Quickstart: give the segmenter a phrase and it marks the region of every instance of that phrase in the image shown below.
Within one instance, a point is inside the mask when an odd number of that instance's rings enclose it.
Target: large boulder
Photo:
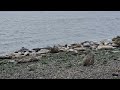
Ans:
[[[58,53],[60,51],[58,47],[56,46],[54,46],[50,48],[50,53]]]
[[[83,66],[89,66],[94,64],[94,54],[90,52],[84,57],[83,62]]]
[[[115,45],[120,47],[120,36],[118,36],[112,39],[112,40],[114,44],[117,44]]]

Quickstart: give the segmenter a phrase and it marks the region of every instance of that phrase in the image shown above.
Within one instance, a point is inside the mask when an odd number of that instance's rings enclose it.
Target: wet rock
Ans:
[[[115,72],[117,73],[113,73],[112,76],[116,77],[119,76],[119,73]]]
[[[0,59],[12,59],[12,57],[10,56],[0,56]]]
[[[31,49],[34,50],[36,52],[40,51],[42,49],[40,48],[33,48],[35,49]]]
[[[29,56],[36,56],[36,52],[35,51],[31,51],[33,52],[29,53]]]
[[[94,54],[90,52],[88,52],[88,54],[84,57],[83,62],[83,66],[89,66],[94,64]]]
[[[54,46],[50,49],[50,53],[58,53],[60,51],[58,47],[56,46]]]
[[[25,56],[29,56],[31,54],[29,52],[25,52],[24,55]]]
[[[21,48],[21,49],[16,52],[25,52],[30,50],[24,47]]]

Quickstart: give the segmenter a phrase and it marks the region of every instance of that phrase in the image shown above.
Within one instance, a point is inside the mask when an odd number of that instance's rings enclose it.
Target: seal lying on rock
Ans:
[[[114,49],[115,47],[108,45],[99,45],[97,48],[98,50],[105,49],[105,50]]]

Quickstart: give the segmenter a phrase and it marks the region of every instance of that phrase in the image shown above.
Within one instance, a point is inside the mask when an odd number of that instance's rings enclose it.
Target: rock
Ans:
[[[36,52],[40,51],[42,49],[40,48],[33,48],[35,49],[31,49],[34,50]]]
[[[117,73],[113,73],[112,76],[116,76],[115,77],[120,75],[116,72]]]
[[[112,46],[114,47],[118,47],[120,46],[114,43],[112,43]]]
[[[50,49],[50,53],[58,53],[60,51],[58,47],[56,46],[54,46]]]
[[[24,55],[25,56],[29,56],[31,54],[29,52],[25,52]]]
[[[66,50],[69,52],[73,52],[74,54],[78,54],[78,51],[73,49]]]
[[[68,50],[70,48],[63,47],[59,48],[60,53],[61,52],[64,52]]]
[[[83,47],[90,47],[91,45],[89,41],[86,41],[81,43]]]
[[[72,49],[79,47],[81,47],[81,44],[75,43],[76,44],[72,44],[68,47]]]
[[[94,54],[90,52],[91,53],[89,53],[84,57],[83,62],[83,66],[89,66],[94,64]]]
[[[10,56],[0,56],[0,59],[12,59],[12,57]]]
[[[83,47],[77,47],[79,48],[74,48],[74,50],[81,51],[85,51],[87,49]]]
[[[20,52],[16,53],[12,53],[8,56],[11,56],[13,58],[17,58],[22,57],[22,53]]]
[[[107,50],[112,49],[116,48],[115,47],[107,45],[99,45],[97,48],[98,50],[103,49]]]
[[[118,36],[112,39],[113,43],[120,47],[120,36]]]
[[[29,53],[32,53],[32,51],[29,51]]]
[[[31,56],[36,56],[36,52],[34,51],[31,51],[33,52],[28,54]],[[37,51],[37,53],[38,53],[38,52]]]

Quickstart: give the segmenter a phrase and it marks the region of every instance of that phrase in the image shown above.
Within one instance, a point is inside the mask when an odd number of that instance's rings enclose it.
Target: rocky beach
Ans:
[[[101,42],[86,41],[78,43],[61,45],[55,45],[52,47],[49,46],[41,48],[33,48],[32,50],[26,49],[28,48],[22,47],[21,49],[9,54],[2,56],[0,56],[0,79],[120,79],[120,37],[118,36],[114,38],[110,41],[106,40],[99,41]]]

